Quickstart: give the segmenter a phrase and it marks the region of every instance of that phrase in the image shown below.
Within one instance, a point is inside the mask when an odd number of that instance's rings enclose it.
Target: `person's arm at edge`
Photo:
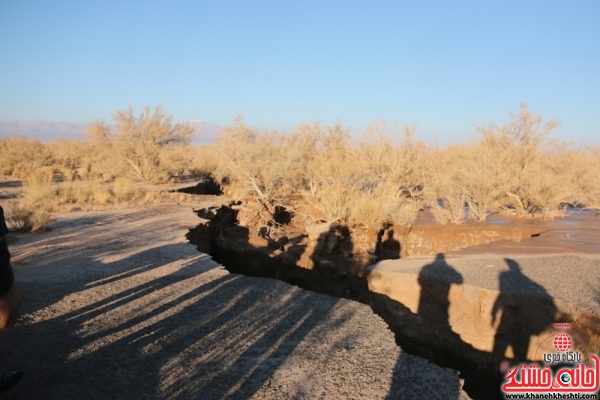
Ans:
[[[0,205],[0,330],[10,326],[14,324],[18,316],[19,302],[19,294],[14,282],[14,277],[10,261],[10,255],[6,241],[7,228],[2,207]]]

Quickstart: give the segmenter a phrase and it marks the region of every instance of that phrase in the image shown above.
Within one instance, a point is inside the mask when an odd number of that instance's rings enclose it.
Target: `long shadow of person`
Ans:
[[[522,272],[519,264],[515,260],[504,258],[509,269],[501,273],[499,277],[499,287],[500,293],[495,301],[491,312],[492,324],[496,323],[500,314],[498,327],[494,337],[493,356],[498,361],[504,358],[507,348],[511,347],[515,360],[522,361],[527,359],[528,351],[531,337],[542,332],[553,323],[557,310],[552,298],[542,286],[525,276]]]
[[[383,241],[383,236],[386,231],[385,229],[381,229],[377,235],[377,241],[375,249],[375,254],[377,258],[377,261],[380,261],[388,259],[399,259],[401,251],[401,245],[399,241],[394,238],[394,230],[392,229],[387,230],[387,238]]]
[[[310,257],[314,264],[314,271],[325,276],[329,275],[334,277],[343,276],[353,269],[354,260],[353,253],[353,243],[350,230],[346,225],[332,224],[328,230],[319,235],[315,249]]]
[[[443,332],[455,334],[451,330],[449,322],[449,293],[452,284],[462,284],[463,280],[462,275],[446,262],[444,254],[438,253],[433,262],[424,266],[419,273],[418,282],[421,287],[418,311],[418,316],[421,321],[426,324],[429,329],[434,329],[438,332]]]
[[[414,338],[409,339],[398,360],[391,387],[386,399],[391,400],[411,398],[422,398],[422,396],[411,390],[415,385],[421,385],[424,391],[435,389],[441,398],[455,399],[459,397],[460,386],[457,374],[449,373],[436,377],[437,380],[427,379],[427,373],[419,371],[417,375],[421,374],[418,384],[411,380],[411,371],[418,367],[415,357],[404,353],[409,348],[416,354],[435,360],[449,348],[455,351],[468,350],[458,334],[452,331],[449,321],[449,295],[452,284],[463,284],[463,277],[458,271],[446,262],[444,254],[440,253],[435,256],[434,261],[423,266],[419,272],[418,281],[420,288],[420,293],[417,314],[413,314],[409,309],[400,304],[395,304],[399,309],[403,309],[404,323],[415,325]],[[431,337],[443,337],[444,347],[434,346]],[[413,340],[419,345],[410,344]],[[425,346],[424,343],[433,344]]]

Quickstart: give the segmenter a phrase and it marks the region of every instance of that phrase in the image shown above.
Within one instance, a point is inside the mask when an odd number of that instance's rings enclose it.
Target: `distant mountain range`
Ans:
[[[20,136],[36,138],[41,141],[45,142],[57,139],[84,139],[85,131],[89,124],[85,123],[72,123],[60,121],[0,121],[0,138],[11,136]],[[220,131],[221,127],[201,120],[190,120],[181,122],[187,123],[195,129],[196,133],[192,140],[193,144],[207,144],[212,143]]]

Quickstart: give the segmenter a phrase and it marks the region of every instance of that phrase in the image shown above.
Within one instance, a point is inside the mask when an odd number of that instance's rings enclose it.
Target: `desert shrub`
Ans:
[[[574,148],[564,145],[555,153],[553,158],[550,162],[555,168],[555,173],[560,176],[553,184],[561,186],[561,192],[560,201],[573,205],[580,205],[588,207],[600,207],[600,154],[597,155],[592,148]],[[556,186],[551,189],[556,192]]]
[[[305,173],[306,187],[299,189],[302,200],[316,211],[312,218],[330,223],[342,223],[352,225],[360,225],[378,230],[382,225],[392,223],[409,224],[413,222],[416,215],[415,203],[411,195],[407,195],[405,189],[415,193],[416,184],[409,184],[408,174],[393,175],[393,171],[384,170],[385,157],[375,158],[359,152],[361,147],[352,146],[348,137],[341,136],[334,126],[333,133],[337,140],[329,140],[330,131],[325,131],[321,137],[325,138],[319,150],[318,156],[309,161]],[[383,154],[371,145],[366,152]],[[394,163],[394,159],[389,159],[387,164]],[[337,145],[329,146],[324,143],[333,143]],[[374,175],[373,170],[381,172]]]
[[[77,203],[85,203],[101,205],[107,204],[111,200],[112,195],[108,186],[103,184],[97,180],[90,180],[88,181],[83,181],[72,187],[73,197]]]
[[[28,231],[38,231],[45,230],[48,226],[50,222],[50,213],[52,210],[52,204],[55,194],[55,190],[52,185],[52,171],[48,169],[44,169],[32,172],[25,181],[19,202],[11,207],[6,219],[13,229]]]
[[[443,153],[439,152],[437,157],[434,157],[435,161],[436,172],[427,183],[427,204],[431,213],[438,222],[443,224],[450,223],[462,223],[465,218],[465,206],[467,199],[467,189],[464,185],[464,179],[465,175],[459,166],[461,163],[460,157],[451,150]]]
[[[361,194],[362,171],[358,163],[354,162],[350,147],[349,133],[338,124],[328,127],[314,124],[310,126],[302,127],[301,134],[306,139],[311,138],[308,152],[312,154],[304,160],[305,168],[302,172],[304,183],[298,187],[298,193],[306,206],[303,212],[308,218],[329,223],[345,223],[352,219],[351,211],[352,205]]]
[[[372,124],[357,145],[351,142],[348,132],[339,123],[331,126],[308,124],[287,135],[257,132],[239,120],[231,127],[225,129],[218,142],[215,151],[223,161],[214,166],[218,178],[228,182],[227,192],[234,197],[248,199],[244,220],[259,224],[272,224],[276,207],[283,206],[306,223],[319,222],[352,224],[373,227],[391,223],[412,224],[418,210],[425,206],[440,223],[460,223],[468,219],[483,221],[492,213],[506,212],[521,216],[555,216],[566,203],[582,205],[599,204],[598,153],[584,149],[575,149],[549,140],[548,136],[557,125],[555,121],[545,122],[542,117],[533,115],[524,103],[518,114],[512,114],[510,121],[504,124],[489,124],[478,128],[483,138],[477,142],[437,149],[413,139],[411,129],[388,128],[384,123]]]
[[[97,179],[92,179],[64,184],[56,191],[56,195],[53,200],[56,206],[65,205],[73,205],[84,206],[88,208],[95,205],[106,205],[112,202],[114,197],[109,185],[104,183]]]
[[[46,147],[52,158],[52,166],[55,172],[61,174],[64,180],[70,182],[79,178],[78,171],[81,167],[85,159],[89,158],[92,153],[88,144],[78,140],[69,140],[62,139],[49,142]]]
[[[217,143],[217,152],[224,161],[216,167],[216,178],[228,182],[227,193],[248,200],[241,215],[244,223],[258,227],[277,225],[277,210],[284,209],[293,213],[295,219],[306,224],[317,222],[340,223],[378,228],[383,224],[395,221],[410,223],[416,214],[416,206],[403,191],[398,179],[395,187],[379,175],[372,175],[372,169],[378,168],[367,153],[357,153],[358,149],[351,144],[349,132],[338,123],[328,126],[315,123],[300,126],[295,132],[287,135],[272,133],[260,133],[244,125],[243,121],[238,119],[233,127],[225,128]]]
[[[6,217],[7,223],[11,229],[22,231],[41,231],[47,229],[51,220],[50,215],[47,209],[43,207],[37,207],[30,205],[16,205],[11,207]]]
[[[136,117],[132,108],[117,111],[114,116],[114,126],[110,127],[102,121],[97,121],[91,124],[86,133],[89,141],[98,151],[98,156],[103,162],[103,174],[111,173],[114,178],[125,173],[136,180],[144,182],[157,182],[164,181],[179,171],[169,171],[169,166],[173,167],[173,159],[169,159],[167,153],[182,145],[188,144],[193,131],[188,125],[172,122],[172,117],[158,107],[151,111],[147,107]]]
[[[348,204],[348,217],[345,222],[370,228],[379,229],[385,225],[396,224],[408,226],[414,223],[419,208],[418,203],[405,198],[397,196],[397,192],[383,188],[367,192],[360,192],[351,198]]]
[[[370,178],[375,179],[378,183],[394,190],[400,195],[415,200],[422,199],[425,183],[431,177],[430,159],[431,149],[421,142],[414,140],[413,135],[414,131],[413,127],[402,128],[396,127],[389,129],[385,123],[381,122],[369,126],[366,131],[358,146],[353,149],[353,153],[358,159],[364,171]]]
[[[290,133],[260,132],[246,125],[242,118],[237,118],[231,126],[224,128],[214,145],[190,146],[191,129],[185,125],[173,123],[171,117],[160,109],[145,109],[137,115],[130,109],[116,112],[113,125],[98,121],[89,126],[86,141],[59,140],[46,144],[31,139],[9,138],[0,140],[0,174],[26,178],[22,202],[25,208],[39,205],[82,204],[103,205],[134,200],[153,202],[163,197],[141,189],[142,183],[159,182],[192,175],[214,175],[217,181],[225,183],[224,192],[232,197],[246,201],[239,215],[246,224],[258,227],[278,227],[281,209],[291,213],[296,224],[322,222],[377,228],[387,224],[412,225],[419,209],[428,209],[440,223],[460,223],[468,219],[483,221],[489,214],[502,212],[524,217],[541,216],[550,217],[560,214],[566,205],[600,207],[600,149],[588,146],[576,147],[550,140],[550,136],[557,123],[532,114],[524,103],[519,111],[503,124],[489,124],[478,127],[482,139],[471,143],[438,148],[416,140],[411,127],[388,126],[381,122],[369,126],[362,138],[352,141],[348,130],[339,123],[328,125],[317,123],[302,125]],[[53,173],[61,175],[64,181],[53,189],[50,182]]]
[[[582,200],[582,202],[585,206],[600,209],[600,146],[590,152],[588,157],[589,163],[585,163],[587,167],[585,183],[579,187],[579,195]]]
[[[191,160],[188,166],[188,171],[191,175],[198,176],[203,176],[214,175],[220,163],[219,157],[213,145],[200,145],[196,146],[186,146],[186,154],[191,154]]]
[[[549,161],[552,157],[552,146],[548,139],[549,134],[559,125],[557,121],[544,121],[542,117],[533,115],[529,110],[527,105],[523,103],[519,114],[512,114],[510,121],[502,125],[491,124],[477,128],[484,136],[483,144],[494,149],[503,161],[503,167],[509,178],[505,184],[502,202],[503,208],[511,210],[518,216],[533,216],[541,214],[549,215],[556,209],[563,198],[568,196],[568,189],[561,184],[562,174],[558,171],[553,163]]]
[[[484,221],[489,214],[500,211],[499,199],[504,195],[502,188],[506,185],[508,177],[504,168],[503,155],[496,152],[494,148],[488,146],[484,143],[478,143],[474,145],[462,146],[456,152],[455,164],[449,167],[457,170],[459,175],[458,179],[464,189],[462,196],[468,211],[468,218]]]
[[[194,156],[186,151],[190,148],[187,146],[174,146],[159,152],[159,164],[163,172],[162,176],[164,180],[168,180],[185,175],[189,170]]]
[[[41,206],[44,204],[48,204],[54,196],[56,192],[52,184],[53,174],[51,169],[41,169],[31,173],[24,182],[21,201],[30,206]]]
[[[294,182],[294,171],[287,166],[293,166],[284,152],[282,135],[273,134],[260,134],[245,125],[242,119],[238,119],[234,126],[225,128],[218,139],[215,149],[221,159],[221,163],[216,168],[215,175],[218,180],[228,180],[228,185],[238,196],[251,198],[255,201],[249,205],[252,214],[251,219],[256,219],[257,225],[266,225],[276,223],[275,218],[276,206],[290,208]]]
[[[26,209],[16,204],[9,208],[8,208],[5,216],[7,225],[8,225],[9,229],[20,231],[31,231],[31,217],[34,210]]]
[[[51,166],[52,164],[52,157],[46,146],[39,141],[35,139],[16,137],[0,138],[0,175],[12,176],[23,179],[28,177],[31,173],[41,168]]]
[[[142,190],[136,186],[135,182],[129,179],[120,177],[122,178],[116,178],[112,185],[112,192],[114,196],[116,201],[129,201],[139,197],[143,194]]]
[[[504,196],[507,179],[507,175],[503,169],[503,155],[498,153],[493,147],[484,142],[474,144],[449,146],[445,149],[436,151],[431,159],[431,164],[434,168],[435,172],[428,178],[426,195],[428,207],[436,220],[441,223],[462,223],[465,219],[485,220],[489,214],[500,211],[500,198]]]

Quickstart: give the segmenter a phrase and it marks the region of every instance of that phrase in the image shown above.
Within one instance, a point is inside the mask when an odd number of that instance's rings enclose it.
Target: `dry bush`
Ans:
[[[492,213],[506,212],[521,216],[540,216],[551,217],[560,213],[565,204],[592,206],[600,204],[600,154],[588,149],[577,149],[551,142],[547,137],[558,124],[553,121],[547,122],[535,115],[523,104],[518,114],[513,114],[510,121],[502,125],[490,124],[478,128],[484,137],[479,142],[436,149],[414,140],[411,129],[390,128],[381,123],[370,126],[364,138],[356,145],[351,144],[348,131],[337,124],[330,126],[311,124],[302,126],[289,135],[257,132],[238,120],[234,126],[225,129],[216,147],[220,160],[215,166],[218,178],[229,182],[227,192],[234,197],[248,200],[243,219],[250,224],[267,225],[274,221],[277,207],[283,206],[305,223],[322,222],[378,227],[386,223],[411,224],[420,208],[427,207],[440,223],[460,223],[468,219],[483,221]]]
[[[78,140],[69,140],[61,139],[50,142],[46,145],[47,149],[51,155],[52,159],[52,166],[55,173],[59,173],[63,177],[64,181],[71,182],[81,178],[79,172],[84,164],[93,160],[94,152],[89,143]]]
[[[416,206],[404,192],[400,182],[394,188],[380,176],[373,176],[371,171],[379,166],[366,164],[373,158],[361,153],[364,163],[358,157],[357,149],[351,145],[348,131],[338,123],[328,127],[317,123],[300,126],[293,134],[259,133],[243,124],[239,118],[233,127],[226,128],[217,143],[217,152],[223,161],[216,169],[216,178],[228,181],[227,193],[248,200],[240,215],[244,223],[258,227],[277,225],[277,213],[283,208],[293,213],[297,222],[301,221],[305,224],[320,222],[360,225],[377,229],[385,223],[396,222],[410,224],[416,214]]]
[[[74,182],[68,185],[64,185],[58,190],[55,199],[56,206],[67,205],[83,207],[87,209],[96,207],[142,199],[145,194],[144,190],[131,180],[126,178],[118,178],[111,184],[102,182],[98,179]]]
[[[125,178],[116,178],[112,185],[112,193],[114,196],[115,201],[120,202],[126,201],[130,201],[141,197],[145,192],[135,184],[132,180]]]
[[[221,161],[216,166],[217,178],[229,182],[227,192],[234,197],[248,200],[242,214],[246,223],[261,226],[275,223],[277,207],[284,207],[306,224],[316,222],[339,223],[377,228],[388,223],[411,225],[419,208],[427,207],[440,223],[460,223],[468,219],[483,221],[492,213],[508,212],[521,216],[540,216],[551,217],[558,214],[565,203],[588,206],[598,204],[599,182],[598,154],[584,149],[576,149],[550,142],[547,137],[558,124],[530,113],[526,105],[522,105],[519,113],[504,125],[492,124],[478,128],[484,137],[477,143],[435,149],[412,139],[412,129],[389,128],[380,123],[372,125],[357,146],[352,144],[347,130],[338,125],[324,126],[317,124],[304,125],[289,135],[257,132],[238,120],[234,126],[225,129],[215,149]]]
[[[379,229],[382,225],[391,223],[411,224],[416,216],[415,198],[417,194],[420,178],[412,176],[411,171],[419,169],[417,165],[408,163],[404,165],[396,159],[394,153],[406,150],[405,143],[391,150],[383,144],[374,144],[359,146],[351,146],[347,132],[341,132],[339,125],[321,131],[319,151],[306,165],[305,178],[306,186],[299,191],[303,201],[318,213],[313,213],[312,218],[330,223],[341,223]]]
[[[496,152],[493,148],[488,146],[484,143],[480,143],[473,145],[464,147],[457,151],[456,160],[457,164],[455,167],[459,171],[460,181],[464,188],[463,194],[465,203],[468,209],[468,217],[480,221],[484,221],[490,213],[497,212],[500,206],[499,200],[503,194],[502,188],[506,185],[508,178],[506,171],[504,170],[503,155]]]
[[[159,182],[194,171],[194,154],[190,146],[186,146],[193,130],[185,125],[173,123],[171,117],[159,108],[152,110],[146,109],[136,116],[131,109],[116,112],[113,127],[101,122],[92,123],[87,132],[88,141],[70,140],[58,140],[45,144],[33,139],[9,138],[0,140],[0,174],[27,179],[24,186],[21,204],[15,213],[15,218],[23,221],[58,207],[94,207],[135,200],[153,202],[159,197],[150,194],[138,187],[132,180],[147,182]],[[209,167],[214,166],[206,159],[204,164]],[[57,182],[52,186],[52,176]],[[28,226],[33,224],[22,222]]]
[[[9,229],[19,231],[31,231],[31,222],[33,210],[25,208],[17,204],[16,204],[6,210],[5,218]]]
[[[348,203],[349,215],[346,222],[356,225],[360,225],[368,228],[379,229],[384,226],[392,224],[408,226],[412,225],[415,220],[419,206],[417,202],[402,197],[398,197],[395,191],[388,190],[382,189],[360,193],[352,197]]]
[[[139,115],[135,115],[133,109],[121,110],[116,112],[114,116],[114,127],[112,128],[103,122],[97,121],[90,125],[86,134],[89,140],[105,161],[103,173],[110,172],[113,177],[122,176],[124,172],[135,179],[144,182],[159,182],[167,180],[174,174],[181,170],[179,165],[176,171],[171,171],[167,168],[172,167],[177,158],[174,150],[178,147],[189,143],[190,138],[193,133],[192,128],[184,124],[172,123],[172,117],[158,107],[151,112],[147,106]]]
[[[255,131],[240,118],[222,132],[215,145],[189,146],[191,128],[173,123],[171,117],[159,108],[136,115],[130,109],[116,112],[112,126],[99,121],[91,124],[87,132],[88,141],[56,141],[46,144],[31,139],[13,138],[0,140],[0,174],[29,178],[24,190],[23,205],[104,205],[135,200],[152,202],[162,198],[141,188],[140,183],[159,182],[181,177],[213,174],[217,181],[226,183],[224,191],[232,197],[246,200],[240,216],[248,225],[278,227],[282,209],[292,212],[296,224],[323,222],[378,228],[385,224],[412,225],[419,209],[428,208],[440,223],[460,223],[468,219],[484,221],[489,214],[503,212],[525,217],[540,216],[550,217],[560,214],[566,205],[600,207],[600,148],[575,147],[550,141],[549,136],[557,123],[532,114],[524,103],[519,111],[505,124],[489,124],[478,128],[482,135],[481,141],[439,149],[414,140],[412,128],[389,127],[382,123],[372,124],[357,143],[350,141],[349,131],[339,123],[328,126],[317,123],[302,125],[290,134]],[[56,191],[48,181],[54,172],[62,175],[64,181]]]
[[[96,180],[91,180],[82,182],[74,187],[73,186],[74,197],[77,203],[86,203],[91,204],[104,205],[108,203],[112,197],[109,187]]]
[[[518,216],[550,215],[557,209],[562,199],[569,195],[568,190],[565,186],[560,172],[552,162],[552,151],[548,136],[558,125],[557,121],[544,121],[542,117],[531,114],[526,104],[523,103],[519,114],[512,114],[509,122],[502,125],[492,124],[478,127],[479,131],[484,135],[484,144],[494,150],[503,161],[502,166],[509,178],[505,184],[502,202],[505,209],[510,210]]]
[[[462,223],[465,218],[465,206],[467,198],[467,190],[464,184],[464,171],[461,170],[461,158],[451,150],[443,153],[438,153],[437,157],[434,157],[435,161],[436,172],[427,184],[427,204],[431,213],[438,222],[443,224],[450,223]]]
[[[50,213],[52,210],[52,202],[56,192],[52,185],[52,171],[47,169],[43,169],[32,173],[25,181],[19,202],[11,208],[7,216],[7,220],[10,226],[14,229],[29,231],[39,231],[47,229],[50,222]]]
[[[389,130],[385,123],[380,122],[369,126],[358,146],[353,150],[353,154],[357,157],[366,173],[371,179],[375,179],[380,184],[391,188],[396,191],[398,196],[403,196],[415,200],[422,199],[425,183],[431,177],[430,158],[431,149],[423,143],[413,139],[414,127],[403,128],[395,127]]]
[[[213,145],[200,145],[196,146],[186,146],[186,154],[191,155],[191,160],[187,168],[188,168],[187,172],[194,176],[206,176],[214,174],[220,163],[220,159]]]
[[[52,183],[53,175],[51,169],[41,169],[32,173],[31,173],[24,183],[22,194],[22,202],[31,206],[47,204],[55,195],[56,191]]]
[[[591,199],[584,193],[593,193],[598,184],[594,174],[580,162],[572,162],[577,158],[585,157],[583,151],[576,151],[548,140],[548,136],[558,123],[554,121],[546,122],[541,117],[531,114],[526,105],[522,103],[520,113],[512,115],[511,121],[503,125],[491,124],[477,128],[484,136],[478,144],[451,146],[441,151],[433,158],[436,172],[428,183],[429,204],[434,217],[441,223],[458,223],[470,218],[482,221],[491,213],[506,212],[523,217],[539,216],[550,217],[560,214],[563,203],[589,204]]]
[[[238,119],[234,126],[224,129],[216,144],[215,149],[220,159],[220,163],[215,171],[215,175],[218,180],[227,180],[231,189],[239,196],[255,200],[249,205],[252,209],[250,219],[255,220],[257,225],[266,225],[275,223],[276,207],[282,207],[291,208],[291,197],[294,192],[294,172],[288,168],[294,166],[283,151],[282,146],[283,139],[281,135],[273,134],[259,134],[245,125],[242,119]]]
[[[490,213],[498,212],[500,208],[499,200],[504,194],[504,188],[508,177],[504,169],[502,155],[484,141],[476,144],[451,146],[443,150],[436,151],[431,159],[431,165],[435,167],[435,172],[427,181],[427,196],[429,208],[435,219],[441,223],[462,223],[466,218],[484,221]]]
[[[568,204],[578,206],[582,205],[594,208],[600,208],[600,152],[596,153],[592,148],[581,148],[575,149],[564,145],[554,156],[551,162],[555,167],[558,175],[555,185],[562,185],[561,191],[566,195],[561,197],[561,201]]]
[[[13,176],[19,178],[25,179],[33,172],[41,168],[52,165],[52,157],[46,146],[39,141],[35,139],[16,137],[0,138],[0,175]]]
[[[10,228],[15,230],[28,232],[33,231],[42,231],[47,229],[51,221],[49,212],[45,209],[29,205],[16,205],[11,207],[6,217],[7,222]]]
[[[521,186],[511,192],[507,192],[508,197],[508,201],[515,201],[508,204],[516,205],[516,214],[522,216],[525,212],[530,216],[534,216],[539,215],[547,218],[562,214],[561,205],[571,199],[575,192],[576,181],[572,180],[568,173],[565,173],[564,167],[559,161],[558,156],[548,154],[545,158],[531,165],[528,176],[521,181]]]
[[[361,194],[362,170],[357,162],[355,162],[351,151],[349,133],[338,124],[329,127],[313,124],[314,125],[301,127],[299,135],[307,141],[308,155],[304,161],[304,170],[301,174],[304,178],[304,184],[298,187],[298,192],[302,200],[301,204],[306,205],[301,211],[306,218],[329,223],[346,223],[352,220],[352,206]],[[365,191],[370,189],[365,187]]]

